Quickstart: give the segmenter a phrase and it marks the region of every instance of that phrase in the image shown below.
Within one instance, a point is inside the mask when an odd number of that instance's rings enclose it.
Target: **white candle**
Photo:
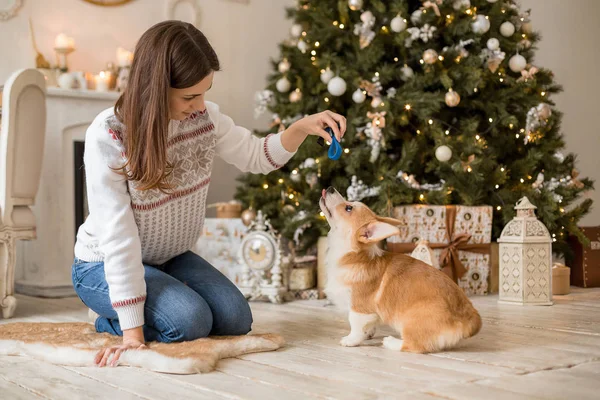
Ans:
[[[63,33],[61,33],[56,37],[55,42],[55,48],[69,48],[69,38]]]
[[[117,62],[120,67],[126,67],[131,66],[132,61],[133,57],[133,53],[123,48],[119,47],[117,50]]]
[[[68,39],[68,48],[73,49],[75,48],[75,43],[74,38],[70,37]]]
[[[106,73],[105,71],[101,71],[100,74],[95,77],[96,85],[96,91],[108,91],[110,78],[110,73]]]

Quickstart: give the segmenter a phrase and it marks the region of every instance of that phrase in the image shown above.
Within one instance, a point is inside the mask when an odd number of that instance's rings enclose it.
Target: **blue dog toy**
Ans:
[[[337,160],[341,157],[342,153],[342,147],[335,136],[333,130],[329,127],[324,129],[330,134],[331,138],[331,144],[328,151],[328,155],[329,159],[333,160]],[[319,137],[318,142],[321,146],[324,146],[324,139],[321,137]],[[338,126],[339,129],[339,123]]]

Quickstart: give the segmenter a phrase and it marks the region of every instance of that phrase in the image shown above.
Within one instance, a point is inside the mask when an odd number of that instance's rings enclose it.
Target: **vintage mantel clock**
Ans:
[[[248,231],[242,241],[239,252],[239,256],[242,267],[242,280],[239,287],[245,297],[251,300],[258,300],[265,297],[274,303],[282,303],[287,296],[287,289],[288,283],[287,268],[282,261],[282,254],[280,246],[280,237],[262,213],[258,211],[256,218],[249,227]]]

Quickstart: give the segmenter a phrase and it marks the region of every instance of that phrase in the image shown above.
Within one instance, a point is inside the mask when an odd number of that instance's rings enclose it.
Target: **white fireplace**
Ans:
[[[104,92],[69,90],[50,87],[47,93],[47,123],[43,165],[39,189],[34,210],[37,228],[37,239],[30,242],[18,242],[15,290],[19,293],[36,296],[49,297],[60,297],[74,295],[71,277],[71,267],[74,255],[73,248],[75,243],[76,223],[81,223],[84,204],[81,191],[76,192],[76,182],[83,183],[83,169],[76,170],[76,164],[81,162],[81,153],[86,130],[98,113],[114,105],[120,94],[113,92]]]

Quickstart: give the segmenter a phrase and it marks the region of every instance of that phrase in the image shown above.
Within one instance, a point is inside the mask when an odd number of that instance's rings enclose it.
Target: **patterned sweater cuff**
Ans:
[[[146,296],[139,296],[132,299],[114,302],[112,303],[113,309],[117,312],[120,326],[122,330],[135,328],[144,325],[144,308]]]
[[[286,150],[283,146],[281,141],[281,137],[282,133],[277,134],[272,134],[267,136],[264,143],[264,148],[265,154],[269,162],[273,168],[278,169],[284,165],[291,159],[295,152],[290,152]]]

